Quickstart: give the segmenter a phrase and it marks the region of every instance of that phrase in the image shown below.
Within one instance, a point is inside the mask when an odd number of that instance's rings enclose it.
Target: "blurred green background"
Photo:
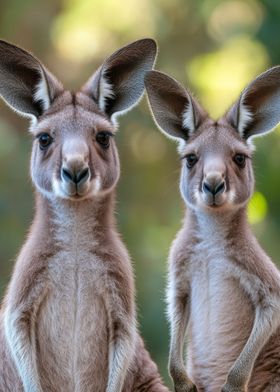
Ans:
[[[0,0],[0,37],[33,51],[69,89],[78,88],[110,53],[133,40],[148,36],[156,38],[160,48],[157,67],[173,76],[186,85],[195,93],[213,116],[221,115],[235,99],[248,81],[271,65],[280,64],[280,2],[276,0],[257,1],[177,0],[20,0]],[[145,99],[139,106],[120,120],[120,130],[117,138],[122,166],[122,174],[118,190],[117,214],[120,230],[133,258],[135,266],[140,328],[147,344],[165,379],[169,383],[167,373],[168,331],[164,310],[164,290],[168,249],[183,216],[183,204],[179,196],[178,183],[180,165],[174,144],[163,137],[154,127]],[[28,123],[14,114],[1,101],[0,108],[0,291],[1,297],[8,281],[16,255],[24,239],[33,214],[33,202],[32,187],[28,175],[29,158],[31,139],[27,131]],[[280,227],[280,135],[277,129],[273,134],[256,142],[257,150],[255,155],[256,183],[256,193],[250,205],[249,214],[256,235],[269,254],[278,262]]]

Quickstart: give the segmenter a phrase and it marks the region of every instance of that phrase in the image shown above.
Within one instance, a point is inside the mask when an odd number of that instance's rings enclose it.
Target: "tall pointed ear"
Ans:
[[[174,139],[182,139],[187,140],[195,131],[199,126],[207,114],[200,106],[187,90],[174,79],[161,72],[155,71],[149,71],[145,78],[145,85],[151,110],[155,121],[159,128],[168,136]]]
[[[144,77],[147,71],[152,69],[156,58],[157,48],[155,41],[151,39],[143,39],[132,43],[124,47],[112,54],[82,88],[82,91],[94,99],[100,109],[110,117],[114,118],[135,106],[142,96],[144,92]]]
[[[8,105],[21,115],[31,118],[38,118],[44,111],[48,109],[52,102],[63,89],[61,84],[55,78],[33,55],[18,47],[0,39],[0,95]]]
[[[268,133],[280,122],[280,66],[276,66],[268,70],[260,75],[245,88],[237,102],[232,107],[226,115],[227,120],[240,134],[245,140]]]

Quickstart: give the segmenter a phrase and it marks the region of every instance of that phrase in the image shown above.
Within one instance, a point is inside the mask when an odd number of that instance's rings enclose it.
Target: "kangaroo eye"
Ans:
[[[105,149],[109,148],[110,144],[110,138],[114,135],[111,132],[107,131],[101,131],[97,133],[96,137],[96,141]]]
[[[246,158],[244,154],[236,154],[233,159],[236,164],[240,167],[244,167],[245,166]]]
[[[44,134],[40,134],[38,138],[39,142],[39,145],[41,150],[45,150],[53,141],[53,139],[49,134],[45,133],[42,133]]]
[[[198,157],[194,154],[189,154],[185,156],[186,162],[187,162],[187,166],[189,169],[193,167],[197,162],[198,161]]]

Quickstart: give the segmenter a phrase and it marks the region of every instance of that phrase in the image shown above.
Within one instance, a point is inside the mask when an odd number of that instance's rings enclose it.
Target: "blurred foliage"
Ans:
[[[196,93],[212,115],[220,115],[236,98],[247,82],[265,68],[280,62],[280,4],[278,0],[199,0],[195,1],[179,0],[102,0],[1,0],[0,5],[0,36],[32,51],[71,89],[79,87],[110,53],[130,41],[145,36],[156,37],[160,49],[157,67],[178,79]],[[164,292],[167,254],[171,242],[180,225],[183,207],[178,191],[179,163],[175,146],[157,131],[151,119],[146,103],[144,99],[141,104],[121,120],[118,142],[122,165],[122,176],[119,184],[117,214],[121,232],[135,262],[139,323],[146,342],[164,377],[169,384],[166,370],[168,345],[168,333],[164,310]],[[16,255],[23,241],[33,214],[33,200],[30,181],[28,177],[28,165],[31,139],[26,130],[28,125],[26,121],[19,118],[1,102],[0,112],[0,289],[2,294],[7,284]],[[257,142],[257,151],[255,155],[256,183],[257,191],[249,208],[249,217],[261,242],[270,255],[278,262],[280,226],[280,185],[279,170],[280,135],[277,131]]]

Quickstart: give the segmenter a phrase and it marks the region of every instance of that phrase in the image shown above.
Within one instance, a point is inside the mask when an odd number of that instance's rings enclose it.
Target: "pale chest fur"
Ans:
[[[189,354],[188,369],[191,377],[196,380],[198,386],[204,387],[203,390],[211,392],[220,391],[230,368],[242,350],[252,329],[254,313],[252,302],[240,284],[240,279],[242,272],[229,257],[221,236],[215,241],[215,232],[210,237],[205,235],[203,241],[195,245],[192,257],[189,264],[190,292],[191,299],[190,316],[190,321],[188,333],[189,341],[188,349]]]
[[[54,237],[59,250],[48,264],[49,288],[46,300],[41,306],[39,315],[37,332],[39,336],[38,340],[40,345],[42,374],[46,379],[43,383],[53,388],[58,383],[64,385],[65,391],[77,391],[82,389],[80,383],[87,372],[95,375],[100,381],[100,390],[104,389],[107,381],[108,355],[110,331],[106,306],[107,262],[100,254],[100,245],[94,233],[99,228],[89,223],[89,214],[82,211],[71,216],[58,211],[55,221]],[[52,368],[52,379],[48,379],[50,372],[44,375],[44,368]],[[59,373],[56,372],[55,363],[59,363]]]

